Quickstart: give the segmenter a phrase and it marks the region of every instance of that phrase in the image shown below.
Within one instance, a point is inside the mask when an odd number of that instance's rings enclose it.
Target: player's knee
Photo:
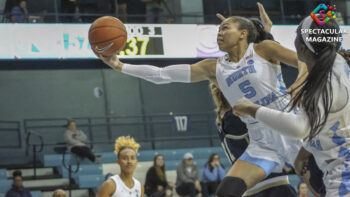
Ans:
[[[241,197],[245,191],[246,191],[247,187],[243,179],[236,177],[232,177],[226,176],[220,184],[217,189],[216,194],[219,197]]]

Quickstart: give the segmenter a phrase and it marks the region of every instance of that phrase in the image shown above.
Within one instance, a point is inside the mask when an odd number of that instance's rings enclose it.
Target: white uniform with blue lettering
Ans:
[[[282,77],[280,65],[276,65],[269,62],[258,55],[254,50],[254,44],[250,43],[246,52],[239,62],[236,63],[228,61],[228,55],[224,55],[218,59],[216,71],[216,76],[218,84],[228,102],[233,106],[240,98],[245,97],[258,104],[282,111],[289,104],[290,96],[285,94],[286,89]],[[273,172],[281,172],[285,163],[293,164],[296,156],[302,144],[300,139],[298,140],[283,136],[274,131],[262,123],[255,120],[247,116],[241,119],[247,124],[248,133],[250,138],[250,144],[240,159],[253,163],[264,169],[267,175]]]
[[[348,65],[341,55],[337,54],[333,68],[332,82],[333,98],[333,103],[326,124],[320,133],[309,142],[305,142],[304,147],[313,154],[318,165],[324,174],[323,180],[326,187],[327,195],[329,197],[342,196],[350,196],[350,102],[349,98],[350,90],[350,70]],[[322,105],[319,107],[323,108]]]
[[[116,186],[116,189],[114,193],[111,197],[141,197],[141,184],[137,179],[133,178],[134,184],[133,188],[128,188],[124,183],[120,177],[119,175],[116,175],[109,178],[115,182]]]

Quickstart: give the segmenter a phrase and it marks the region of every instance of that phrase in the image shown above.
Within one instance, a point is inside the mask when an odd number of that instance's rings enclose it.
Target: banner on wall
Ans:
[[[96,58],[88,41],[88,34],[89,24],[0,24],[0,59],[77,59],[81,58],[88,59]],[[134,24],[127,24],[128,38],[126,46],[119,54],[120,59],[135,58],[195,58],[218,57],[225,54],[219,50],[216,40],[218,29],[218,25],[168,25]],[[287,48],[294,50],[294,41],[297,26],[279,26],[277,25],[272,27],[272,33],[277,41]],[[343,47],[350,50],[350,26],[342,26],[343,32]]]

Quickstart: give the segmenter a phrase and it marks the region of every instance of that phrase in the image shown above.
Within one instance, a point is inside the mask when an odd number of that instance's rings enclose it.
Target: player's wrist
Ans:
[[[247,109],[249,115],[253,117],[254,118],[256,118],[256,113],[261,106],[256,104],[251,104]]]
[[[122,66],[123,68],[124,63],[122,63],[122,62],[118,60],[118,61],[115,62],[113,66],[116,70],[121,72],[122,70]]]

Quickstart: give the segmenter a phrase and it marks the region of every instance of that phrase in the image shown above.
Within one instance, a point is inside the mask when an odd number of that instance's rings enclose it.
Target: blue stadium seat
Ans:
[[[138,154],[138,160],[141,161],[153,161],[154,156],[157,154],[156,151],[152,150],[147,150],[143,151],[140,151]]]
[[[183,159],[183,155],[188,152],[192,153],[194,155],[194,159],[208,159],[211,153],[216,153],[221,157],[226,157],[221,147],[206,147],[204,148],[184,149],[171,149],[159,150],[154,153],[156,154],[160,154],[164,155],[164,159],[167,160],[181,160]],[[139,153],[142,154],[142,152]]]
[[[5,193],[10,189],[12,184],[12,180],[0,180],[0,191],[1,193]]]
[[[96,164],[94,165],[80,165],[79,169],[77,173],[72,173],[72,177],[76,177],[82,175],[102,175],[102,165],[98,165]],[[65,178],[67,178],[69,175],[68,170],[62,166],[57,167],[57,168],[60,174]],[[76,168],[76,167],[74,164],[72,167],[73,172]]]
[[[204,167],[205,163],[209,160],[207,158],[205,159],[194,159],[194,163],[196,164],[199,169],[205,168]]]
[[[92,188],[98,186],[100,186],[103,182],[105,177],[102,175],[80,175],[76,177],[75,180],[79,185],[80,188]]]
[[[168,150],[168,152],[164,153],[161,154],[164,156],[164,160],[182,160],[183,155],[182,154],[178,154],[180,153],[176,150]]]
[[[169,161],[165,161],[165,169],[168,170],[176,170],[178,165],[183,161],[181,160],[167,160]]]
[[[45,167],[54,167],[62,165],[62,161],[63,157],[62,154],[45,154],[43,158],[43,162]],[[76,163],[76,161],[72,154],[68,153],[65,156],[66,163],[72,163],[72,164]],[[86,158],[80,158],[78,157],[80,164],[95,164]]]
[[[173,162],[175,160],[182,161],[184,153],[191,152],[194,156],[194,160],[201,159],[205,159],[207,160],[211,153],[217,153],[222,159],[226,157],[224,152],[221,147],[202,147],[204,148],[184,149],[173,149],[151,150],[146,150],[142,151],[142,149],[138,154],[138,160],[142,162],[143,161],[153,161],[154,156],[161,153],[164,157],[165,161],[169,161]],[[45,167],[57,167],[62,165],[62,154],[47,154],[43,156],[43,162]],[[113,152],[105,152],[103,153],[97,153],[97,155],[101,155],[102,157],[101,163],[116,163],[117,157]],[[75,160],[72,154],[68,153],[66,155],[66,163],[71,163],[74,165],[76,161]],[[79,159],[80,164],[87,165],[96,165],[87,159],[83,159]],[[169,166],[176,169],[176,165],[170,164]]]
[[[41,191],[32,191],[30,192],[32,196],[33,197],[42,197],[42,195]]]
[[[296,190],[297,192],[297,187],[298,185],[301,181],[297,175],[288,175],[288,176],[290,183]]]
[[[7,179],[7,173],[6,169],[0,169],[0,179]]]
[[[102,156],[101,163],[116,163],[117,157],[118,156],[113,153],[115,152],[106,152],[104,153],[100,153],[96,154]]]

